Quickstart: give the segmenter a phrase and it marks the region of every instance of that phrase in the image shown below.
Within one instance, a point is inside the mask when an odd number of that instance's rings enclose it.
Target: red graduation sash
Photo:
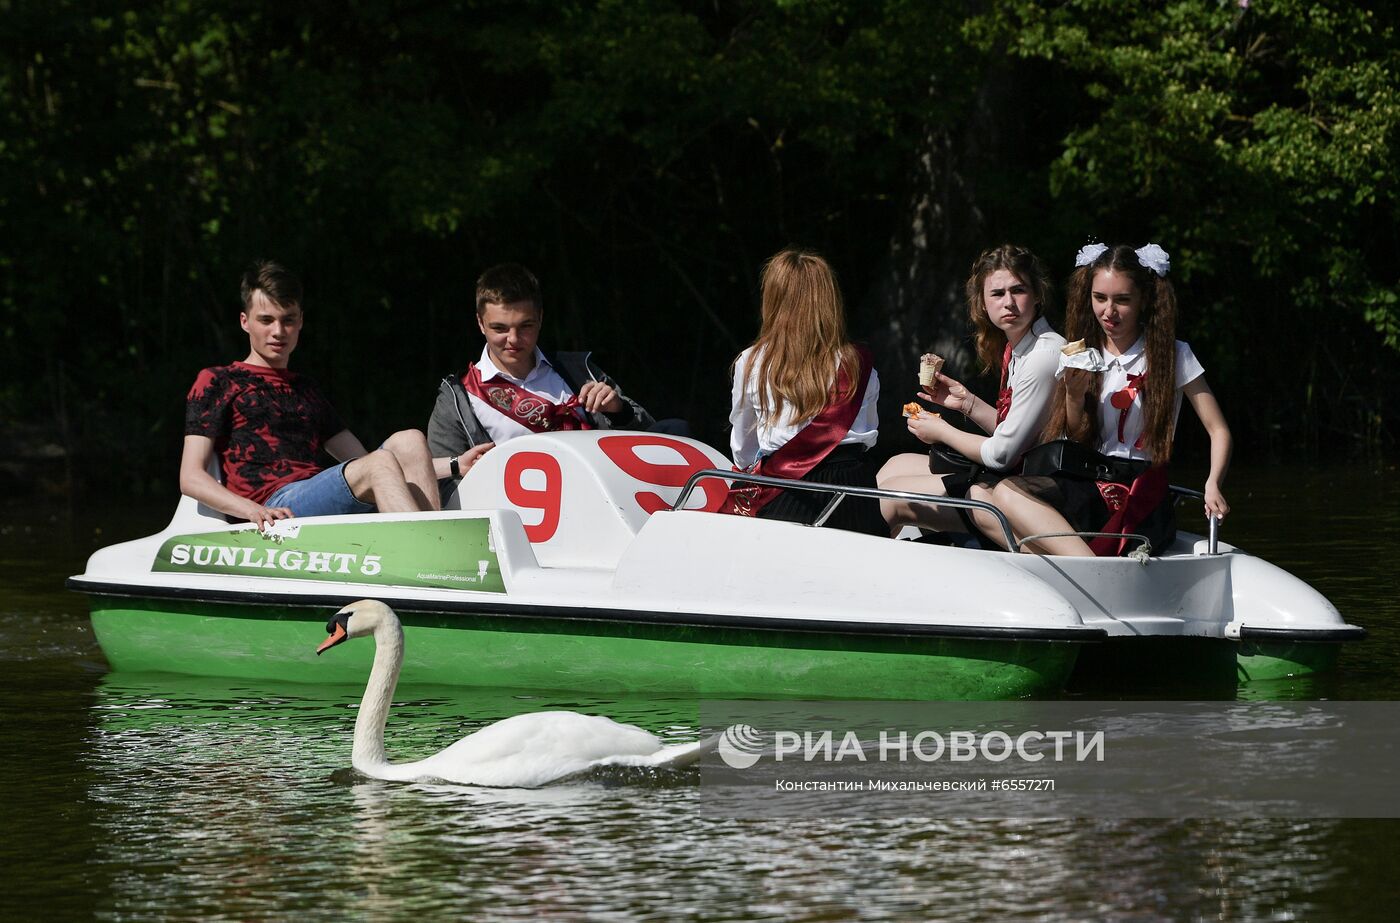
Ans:
[[[1099,531],[1120,534],[1133,532],[1165,500],[1169,485],[1166,465],[1152,465],[1127,486],[1113,482],[1096,482],[1101,495],[1111,512],[1110,518]],[[1120,556],[1129,540],[1125,538],[1098,537],[1088,543],[1097,556]]]
[[[576,394],[562,403],[556,404],[517,385],[498,375],[489,383],[484,383],[479,370],[473,362],[460,380],[465,390],[526,428],[537,433],[570,430],[592,430],[593,426],[580,411],[580,403]]]
[[[862,346],[857,346],[859,382],[846,401],[830,403],[786,443],[771,454],[760,459],[751,473],[799,480],[820,463],[841,441],[849,431],[862,405],[873,366],[871,353]],[[777,488],[740,484],[732,488],[720,512],[753,517],[783,491]],[[832,395],[839,394],[850,386],[844,367],[839,366]]]

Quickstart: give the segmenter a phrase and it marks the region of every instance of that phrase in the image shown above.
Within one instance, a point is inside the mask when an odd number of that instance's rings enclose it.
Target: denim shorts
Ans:
[[[374,512],[377,507],[357,499],[350,490],[344,474],[345,462],[326,469],[311,477],[282,486],[262,504],[267,507],[288,507],[296,517],[352,514]]]

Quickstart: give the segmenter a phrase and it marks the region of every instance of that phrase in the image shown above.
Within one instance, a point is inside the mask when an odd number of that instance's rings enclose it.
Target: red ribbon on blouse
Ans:
[[[1002,423],[1006,418],[1012,405],[1013,393],[1012,389],[1007,387],[1010,360],[1013,350],[1012,345],[1008,342],[1004,350],[1002,359],[999,391],[996,403],[997,414],[996,419],[997,424]]]
[[[1128,381],[1126,386],[1112,395],[1110,399],[1111,405],[1120,412],[1117,431],[1117,436],[1120,443],[1125,443],[1125,426],[1132,406],[1138,396],[1144,389],[1144,380],[1147,373],[1139,375],[1130,373],[1127,377]],[[1140,433],[1134,445],[1135,449],[1141,449],[1144,433]]]
[[[1112,516],[1099,531],[1115,533],[1132,533],[1166,498],[1169,485],[1165,465],[1153,465],[1140,475],[1128,486],[1112,482],[1097,482],[1098,489]],[[1117,433],[1119,443],[1125,442],[1125,425],[1134,402],[1145,389],[1146,372],[1140,375],[1129,373],[1126,387],[1111,395],[1110,403],[1119,413]],[[1100,537],[1090,541],[1090,547],[1098,556],[1117,556],[1123,553],[1127,540]],[[1142,449],[1144,433],[1140,433],[1133,448]]]

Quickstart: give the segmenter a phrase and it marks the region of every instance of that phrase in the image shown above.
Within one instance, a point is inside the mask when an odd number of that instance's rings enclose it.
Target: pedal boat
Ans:
[[[401,681],[471,686],[750,698],[1001,699],[1054,693],[1064,686],[1082,649],[1117,640],[1146,645],[1160,639],[1207,638],[1254,676],[1288,675],[1326,667],[1339,644],[1364,635],[1304,582],[1231,546],[1184,534],[1159,557],[1103,559],[1058,558],[927,544],[716,513],[735,474],[715,449],[691,439],[651,434],[589,431],[534,435],[512,440],[482,457],[443,512],[302,518],[281,521],[265,532],[182,497],[169,526],[156,535],[99,549],[67,586],[89,596],[95,634],[113,669],[315,682],[360,683],[369,667],[370,645],[334,661],[318,662],[313,653],[328,613],[357,598],[379,598],[397,610],[409,639]],[[884,495],[881,491],[786,482],[786,486],[832,493],[825,517],[846,495]]]

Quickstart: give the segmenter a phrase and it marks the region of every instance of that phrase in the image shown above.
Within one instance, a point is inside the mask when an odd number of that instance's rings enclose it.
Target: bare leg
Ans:
[[[384,442],[383,449],[393,454],[398,463],[410,494],[417,504],[418,510],[436,510],[440,508],[440,498],[437,481],[433,468],[432,460],[425,435],[420,430],[405,430],[394,433]]]
[[[1006,538],[1000,521],[986,511],[976,510],[970,512],[974,523],[981,533],[1003,548],[1007,548]],[[985,485],[981,484],[974,484],[969,489],[968,498],[988,503],[995,503],[993,490]]]
[[[361,501],[374,504],[380,512],[411,512],[420,510],[406,483],[403,471],[394,455],[386,449],[380,449],[348,462],[343,470],[348,484],[355,497]]]
[[[915,525],[921,528],[944,532],[965,532],[963,522],[953,507],[933,506],[927,503],[904,500],[880,499],[881,515],[890,526],[892,535],[896,534],[905,525]],[[920,475],[889,478],[879,486],[885,489],[906,491],[946,496],[943,480],[943,476],[928,474],[925,459],[925,471]]]
[[[1007,515],[1018,538],[1036,534],[1075,531],[1066,519],[1053,507],[1026,491],[1015,478],[1001,481],[993,490],[993,502]],[[1070,556],[1093,556],[1093,552],[1083,539],[1073,536],[1039,539],[1030,545],[1022,545],[1022,552]]]
[[[930,474],[927,454],[913,453],[903,453],[890,458],[876,475],[877,486],[885,487],[888,480],[896,478],[919,476],[926,476]]]

